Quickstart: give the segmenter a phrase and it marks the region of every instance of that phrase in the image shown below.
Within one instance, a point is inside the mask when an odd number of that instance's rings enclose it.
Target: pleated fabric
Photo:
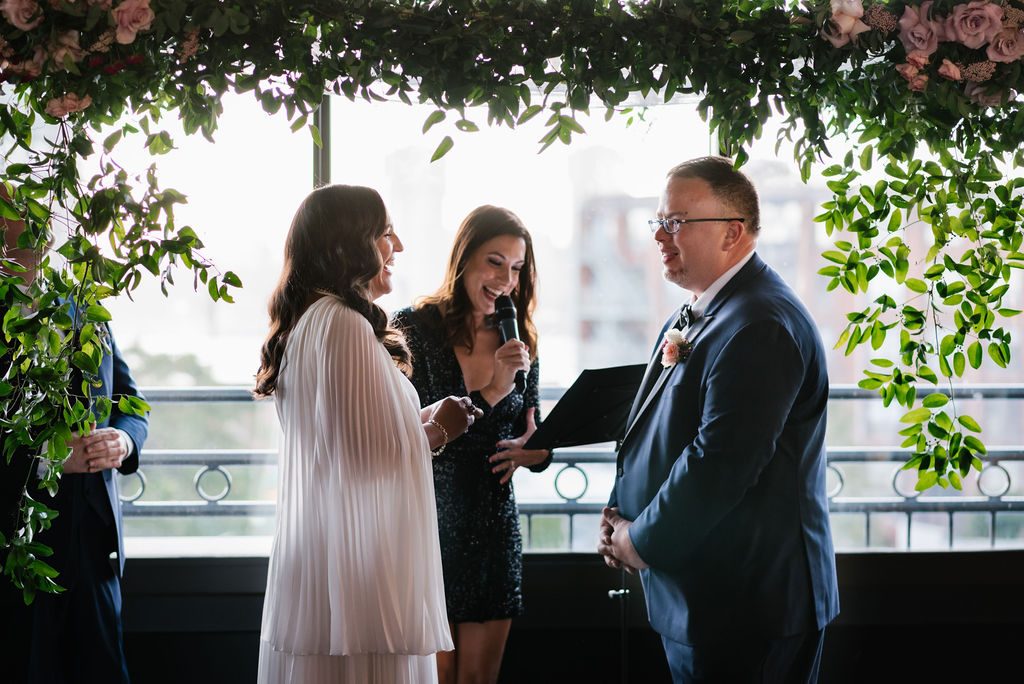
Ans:
[[[453,649],[446,616],[429,446],[421,425],[416,390],[396,366],[363,317],[333,297],[324,297],[309,307],[290,334],[276,391],[276,404],[282,431],[279,459],[276,532],[270,559],[262,625],[259,682],[435,682],[434,652]]]

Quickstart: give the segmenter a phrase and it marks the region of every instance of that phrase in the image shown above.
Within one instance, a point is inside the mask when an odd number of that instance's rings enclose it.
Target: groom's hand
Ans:
[[[638,569],[647,569],[647,565],[640,557],[634,548],[628,533],[631,522],[619,515],[618,509],[605,507],[602,512],[602,519],[600,525],[598,550],[604,557],[606,564],[614,568],[623,568],[632,575]]]

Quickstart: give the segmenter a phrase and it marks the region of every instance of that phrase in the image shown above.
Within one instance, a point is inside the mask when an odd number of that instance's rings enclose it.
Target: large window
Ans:
[[[336,99],[330,105],[330,180],[378,188],[407,249],[397,257],[393,292],[380,302],[391,311],[437,289],[457,225],[470,210],[481,204],[503,205],[519,214],[533,234],[538,263],[541,382],[550,388],[567,386],[583,368],[645,362],[664,318],[683,300],[683,293],[662,280],[656,248],[645,221],[655,213],[665,173],[675,163],[709,152],[711,137],[691,102],[654,106],[606,121],[601,108],[579,122],[587,131],[568,146],[557,143],[539,155],[543,116],[516,130],[485,127],[486,112],[470,112],[480,132],[456,132],[456,113],[424,134],[421,129],[432,108]],[[178,222],[195,226],[215,263],[240,275],[245,285],[233,304],[213,303],[181,281],[165,299],[153,283],[113,305],[115,333],[141,384],[148,387],[211,385],[241,388],[251,385],[267,323],[266,301],[280,271],[283,240],[295,207],[312,186],[312,143],[307,132],[292,133],[282,117],[268,117],[249,97],[228,97],[215,144],[171,131],[179,149],[157,160],[161,183],[188,193],[190,205],[178,211]],[[277,425],[272,402],[154,403],[152,433],[143,462],[145,491],[139,477],[126,478],[123,493],[139,498],[128,507],[129,553],[264,553],[272,532]],[[767,131],[746,169],[760,189],[764,226],[757,250],[798,291],[819,324],[826,347],[831,348],[846,323],[845,313],[868,301],[825,290],[819,254],[831,241],[812,219],[828,192],[821,177],[802,185],[788,149],[775,153],[774,132]],[[857,463],[836,462],[829,483],[840,494],[834,520],[838,547],[924,548],[1022,544],[1021,514],[990,514],[982,510],[950,516],[878,509],[865,517],[857,500],[894,501],[913,490],[897,473],[898,460],[879,460],[877,454]],[[594,509],[606,500],[613,471],[606,458],[586,456],[607,446],[584,451],[577,464],[557,463],[544,474],[522,473],[515,478],[529,548],[593,551]],[[883,409],[876,401],[836,401],[830,406],[829,448],[880,448],[897,443],[899,408]],[[989,445],[1016,444],[1016,402],[985,400],[966,409],[986,421]],[[983,502],[992,493],[1023,496],[1020,461],[1006,460],[981,487],[970,481],[964,496]],[[846,357],[842,349],[830,351],[830,377],[835,385],[856,384],[869,351]],[[451,134],[456,144],[440,162],[428,161],[442,137]],[[978,374],[973,383],[1008,378]],[[137,169],[149,164],[147,156],[138,154]],[[564,504],[572,516],[553,509]]]

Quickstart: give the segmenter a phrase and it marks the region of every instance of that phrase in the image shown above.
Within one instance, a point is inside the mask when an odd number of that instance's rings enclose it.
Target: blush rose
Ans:
[[[987,49],[987,55],[989,59],[995,62],[1009,63],[1021,58],[1024,54],[1024,33],[1018,28],[1005,28],[993,37]]]
[[[823,28],[823,36],[832,43],[834,47],[840,47],[849,43],[859,34],[871,28],[861,20],[864,12],[861,0],[832,0],[831,5],[832,13],[831,22],[832,28]]]
[[[917,51],[925,55],[930,55],[934,53],[939,43],[944,37],[945,31],[941,20],[932,16],[931,11],[933,0],[927,0],[918,7],[906,6],[903,15],[899,21],[900,32],[899,37],[907,52]]]
[[[91,98],[88,94],[81,98],[73,93],[69,93],[61,97],[49,100],[46,105],[45,110],[48,115],[58,118],[66,116],[67,114],[83,110],[91,104]]]
[[[971,49],[977,49],[990,42],[1002,29],[1003,8],[999,5],[981,0],[973,0],[972,2],[955,6],[951,15],[946,18],[945,27],[946,40],[956,41]]]
[[[38,3],[34,0],[3,0],[0,9],[7,21],[16,28],[23,31],[29,31],[40,23],[43,17]]]
[[[113,11],[113,16],[116,28],[116,41],[120,44],[130,44],[135,40],[137,32],[149,29],[155,16],[149,5],[151,0],[123,0]]]

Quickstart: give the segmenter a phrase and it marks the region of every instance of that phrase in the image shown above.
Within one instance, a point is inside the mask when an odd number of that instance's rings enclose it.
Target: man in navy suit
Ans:
[[[674,682],[816,682],[825,627],[838,614],[838,595],[826,489],[825,431],[828,384],[825,354],[815,324],[792,290],[755,253],[760,217],[756,190],[748,178],[723,157],[705,157],[680,164],[669,172],[656,220],[650,221],[667,280],[692,293],[687,305],[667,322],[633,406],[618,453],[617,478],[601,523],[598,548],[608,565],[640,572],[651,625],[662,637]]]
[[[97,376],[88,378],[90,397],[85,400],[97,414],[95,399],[103,396],[113,401],[109,417],[97,421],[88,434],[75,434],[55,497],[36,487],[36,477],[30,478],[29,495],[60,513],[49,528],[36,538],[54,550],[48,561],[60,574],[55,580],[66,590],[58,594],[37,593],[32,611],[32,636],[27,679],[31,684],[84,683],[121,684],[129,681],[122,641],[120,576],[124,568],[122,521],[116,471],[127,474],[137,471],[139,454],[148,432],[148,418],[119,411],[118,400],[125,396],[141,396],[109,330],[105,325],[98,333],[105,336],[110,352],[103,354]],[[18,274],[29,284],[34,278],[40,255],[17,249],[17,237],[24,229],[24,222],[1,218],[7,256],[30,271]],[[81,377],[74,378],[72,387],[82,387]]]

